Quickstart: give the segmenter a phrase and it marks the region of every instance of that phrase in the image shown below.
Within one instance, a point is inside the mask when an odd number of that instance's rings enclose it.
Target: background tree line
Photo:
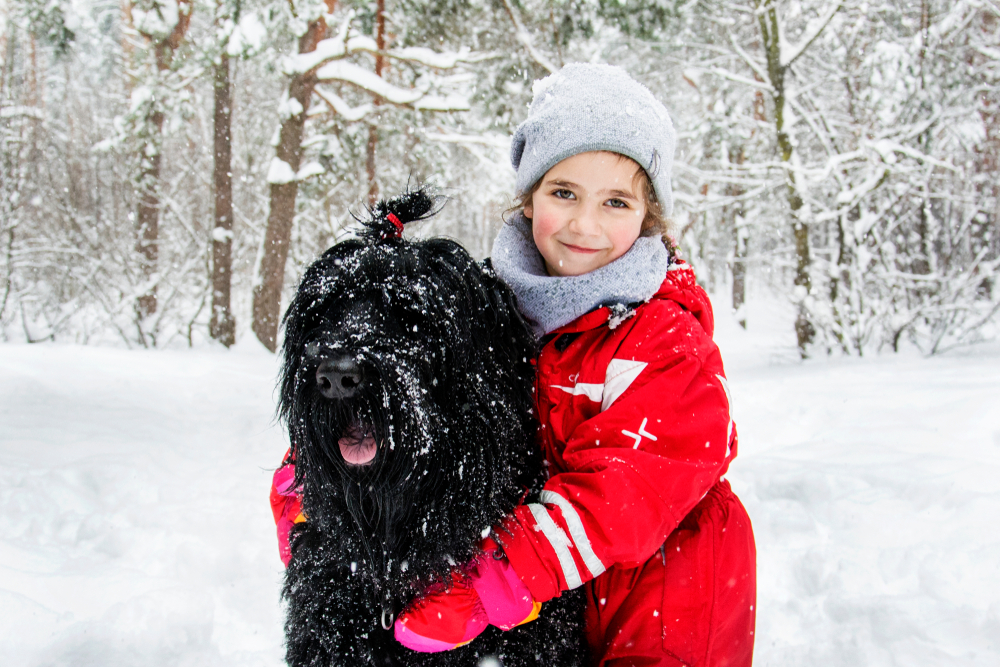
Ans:
[[[748,288],[770,290],[792,300],[799,353],[862,353],[913,343],[928,354],[990,334],[998,313],[1000,102],[1000,5],[994,0],[372,0],[81,0],[2,0],[0,7],[0,335],[3,339],[97,341],[114,338],[128,345],[155,346],[210,337],[230,346],[239,335],[254,335],[274,350],[282,304],[307,261],[350,232],[362,204],[414,182],[432,182],[453,197],[442,213],[421,232],[455,236],[479,257],[485,256],[510,198],[513,180],[507,164],[507,138],[526,113],[532,81],[572,60],[622,65],[668,105],[680,134],[674,220],[681,243],[709,288],[731,290],[733,307],[742,319]]]

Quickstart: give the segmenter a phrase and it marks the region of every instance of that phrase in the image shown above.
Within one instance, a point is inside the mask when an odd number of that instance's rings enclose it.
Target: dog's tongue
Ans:
[[[370,435],[366,435],[362,438],[350,437],[341,437],[338,442],[343,458],[347,463],[355,465],[365,465],[371,463],[375,457],[377,452],[377,446],[374,438]]]

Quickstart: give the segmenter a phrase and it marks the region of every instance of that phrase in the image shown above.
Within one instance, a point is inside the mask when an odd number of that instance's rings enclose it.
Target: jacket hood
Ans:
[[[693,269],[685,261],[677,259],[669,268],[665,279],[653,298],[674,301],[694,316],[710,337],[714,336],[714,315],[709,297],[705,291],[697,282]]]

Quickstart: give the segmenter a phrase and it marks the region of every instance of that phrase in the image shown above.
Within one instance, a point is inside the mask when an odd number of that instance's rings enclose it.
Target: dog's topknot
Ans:
[[[359,220],[366,228],[364,235],[380,240],[401,237],[404,224],[425,219],[434,215],[437,211],[439,198],[432,196],[424,185],[414,190],[408,190],[396,197],[388,200],[380,200],[368,210],[369,218]]]

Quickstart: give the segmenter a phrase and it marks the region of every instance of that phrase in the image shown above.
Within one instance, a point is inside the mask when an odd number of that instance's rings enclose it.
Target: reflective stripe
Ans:
[[[543,490],[540,494],[540,502],[556,505],[560,509],[565,520],[571,537],[576,547],[592,576],[596,577],[604,572],[606,568],[594,552],[580,517],[570,502],[559,494],[551,491]]]
[[[571,542],[562,530],[552,519],[544,506],[537,504],[527,504],[537,523],[536,528],[540,530],[550,543],[557,557],[563,572],[564,577],[570,590],[575,589],[583,584],[569,548]]]

